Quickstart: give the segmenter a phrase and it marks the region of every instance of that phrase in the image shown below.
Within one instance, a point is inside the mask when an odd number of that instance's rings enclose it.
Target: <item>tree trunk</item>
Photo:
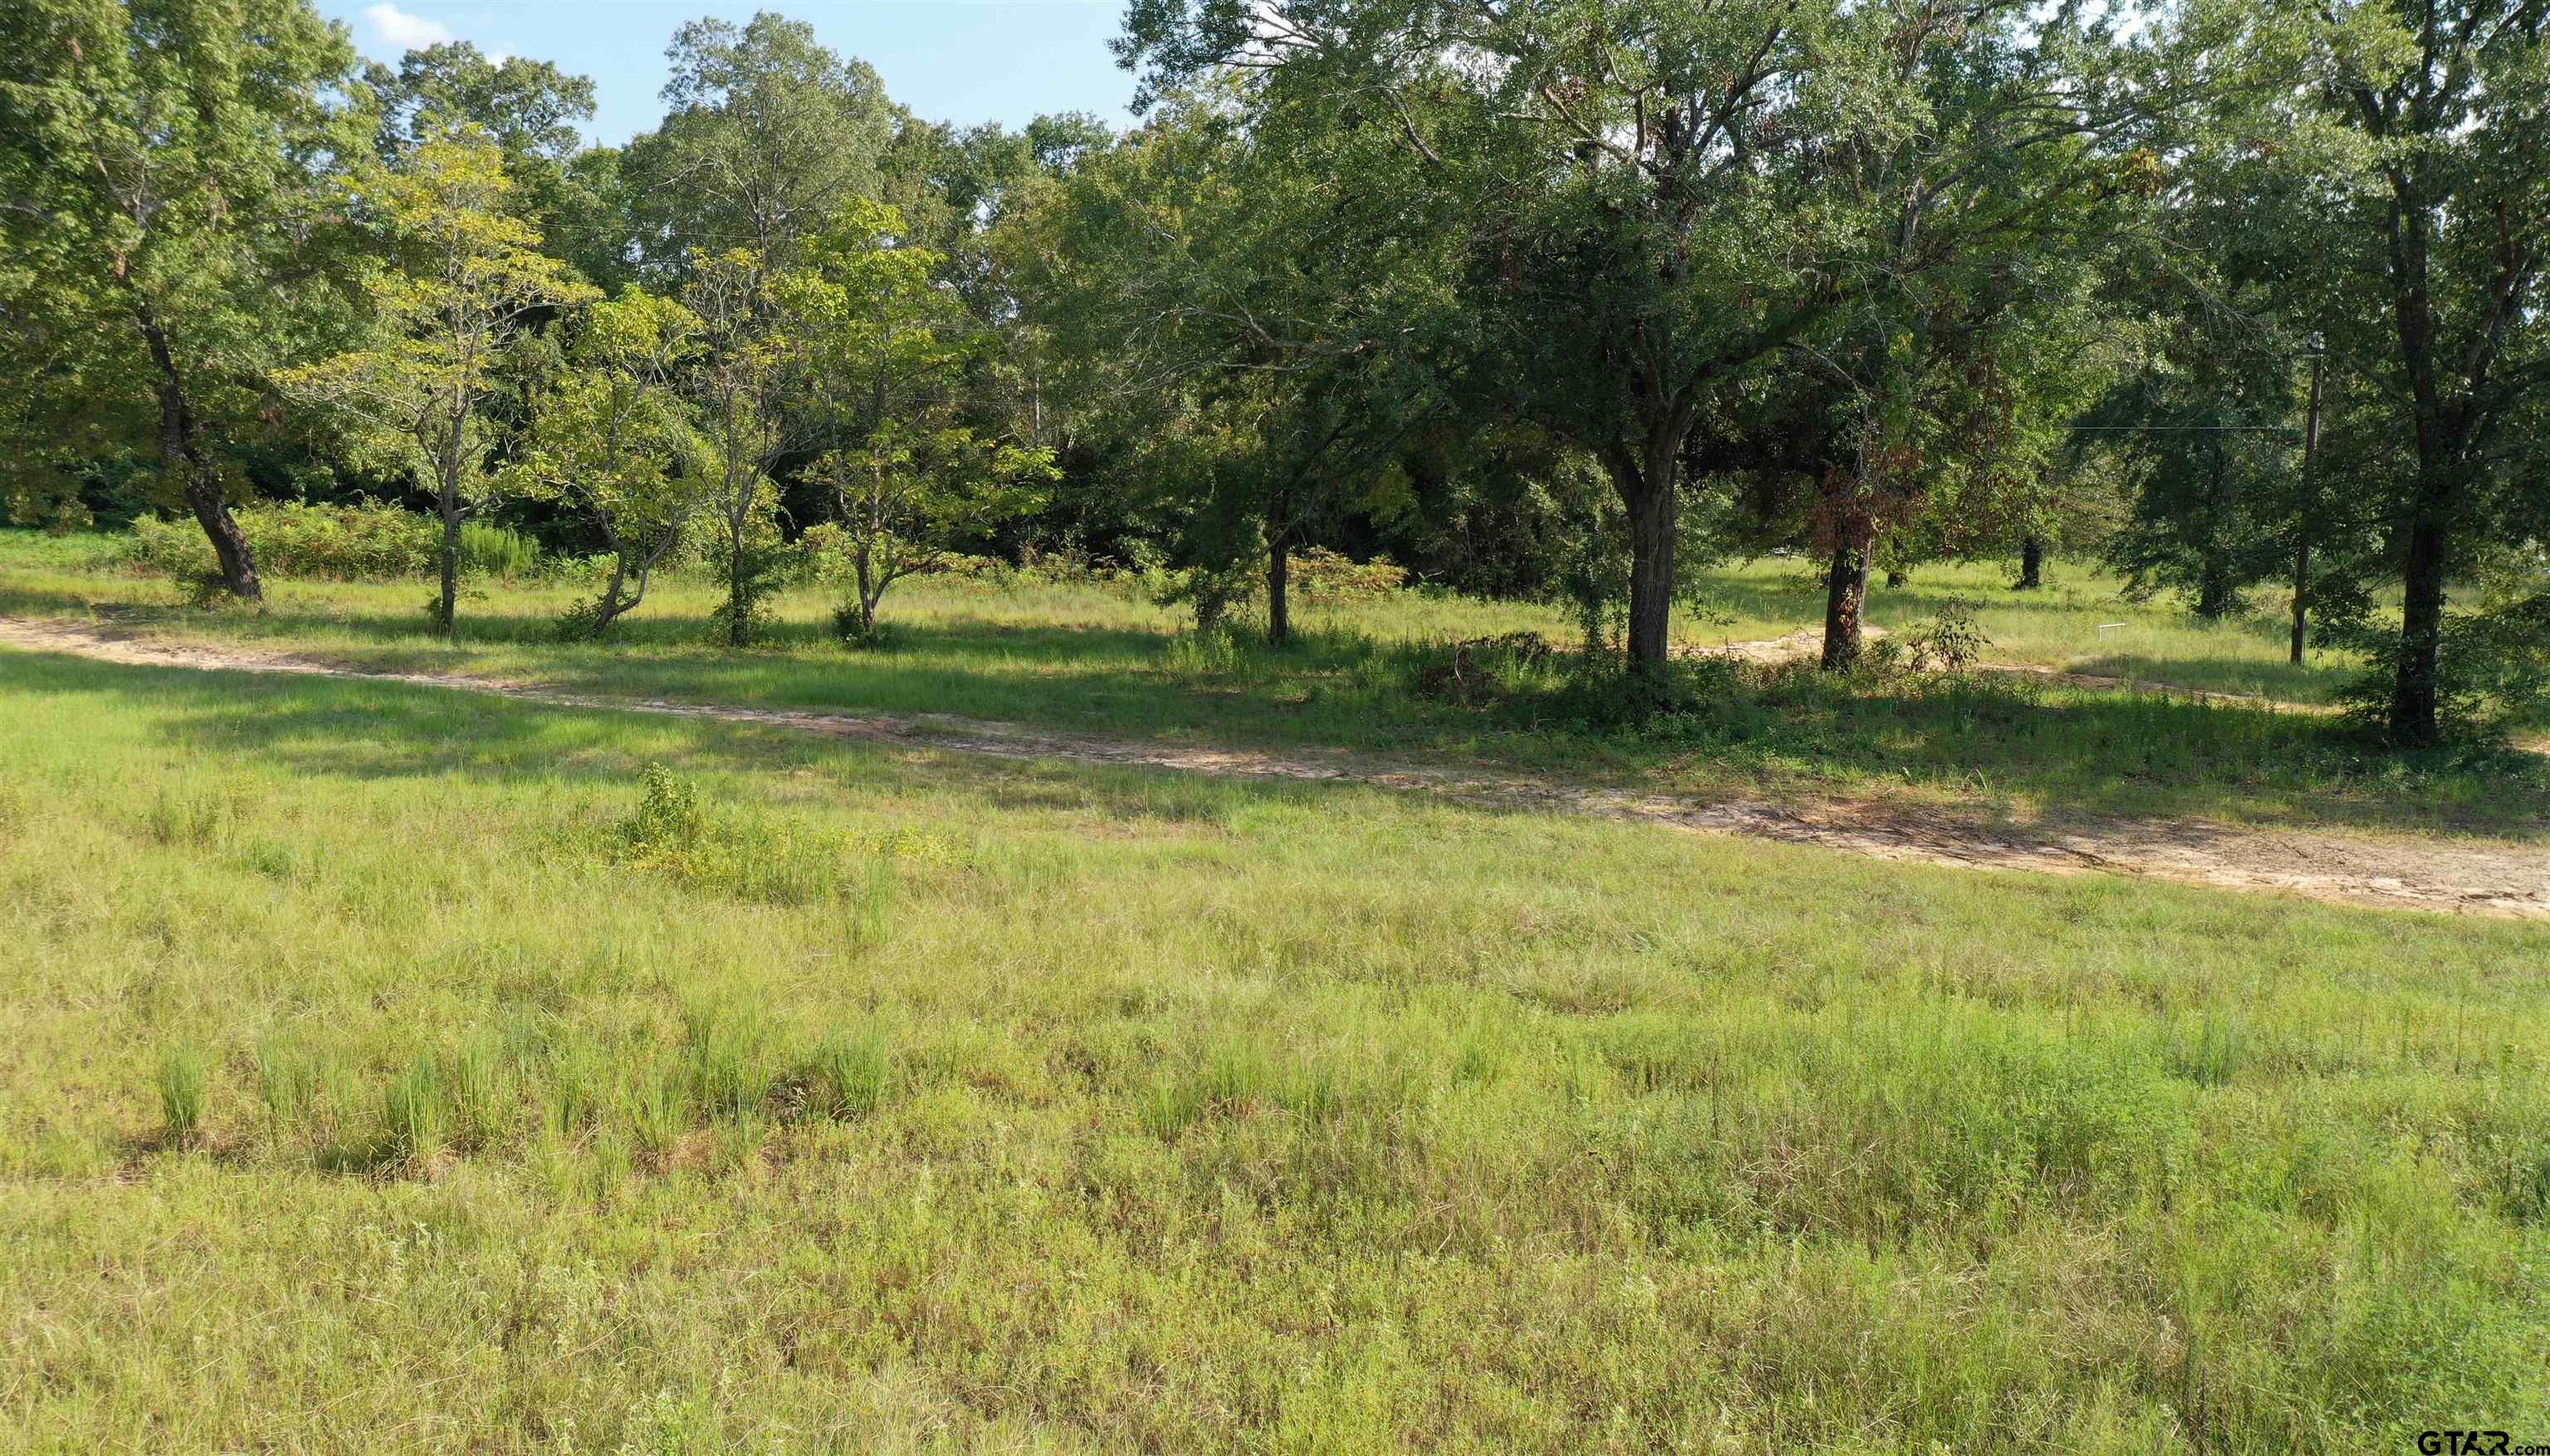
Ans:
[[[1616,484],[1623,500],[1629,529],[1631,560],[1626,651],[1632,671],[1649,672],[1661,669],[1669,654],[1671,610],[1675,592],[1677,505],[1673,461],[1669,456],[1659,468],[1651,456],[1646,469],[1632,473],[1614,468]]]
[[[2216,555],[2208,554],[2204,560],[2201,570],[2198,600],[2195,609],[2197,615],[2208,621],[2218,621],[2228,613],[2232,591],[2228,572]]]
[[[2311,549],[2309,538],[2306,534],[2298,539],[2294,570],[2289,661],[2293,666],[2303,666],[2305,661]]]
[[[1266,577],[1268,600],[1268,640],[1270,645],[1283,646],[1291,640],[1289,614],[1289,541],[1282,533],[1270,536]]]
[[[446,484],[441,497],[443,528],[440,566],[440,600],[438,610],[438,626],[443,636],[451,636],[455,629],[458,540],[459,520],[453,490]]]
[[[261,600],[261,583],[248,542],[227,505],[219,480],[207,470],[194,475],[185,485],[184,500],[213,545],[225,588],[236,597],[246,600]]]
[[[2303,505],[2297,524],[2297,543],[2293,591],[2290,664],[2301,667],[2305,660],[2311,545],[2312,487],[2323,392],[2325,353],[2317,333],[2311,336],[2312,364],[2302,464]]]
[[[456,624],[456,593],[460,515],[458,494],[459,452],[461,422],[452,421],[440,463],[439,505],[443,526],[440,565],[441,585],[438,626],[446,638],[453,634]]]
[[[624,605],[621,596],[628,571],[628,555],[615,534],[609,540],[614,550],[614,562],[611,577],[597,604],[591,635],[597,639],[608,631],[613,623],[635,603]]]
[[[745,602],[743,525],[731,513],[728,519],[730,539],[728,646],[738,648],[748,645],[749,633],[748,610]]]
[[[2444,526],[2423,510],[2411,528],[2403,576],[2404,590],[2403,635],[2388,726],[2394,744],[2405,747],[2429,746],[2439,741],[2438,691],[2441,623],[2445,601],[2446,545]]]
[[[148,306],[141,305],[136,314],[159,377],[155,390],[159,411],[159,436],[163,468],[180,483],[182,498],[211,542],[225,587],[236,597],[251,600],[261,599],[261,585],[250,546],[228,506],[218,476],[205,455],[200,425],[184,396],[180,375],[165,332]]]
[[[1856,664],[1863,647],[1862,614],[1869,576],[1868,550],[1845,541],[1834,549],[1827,575],[1827,602],[1820,667],[1825,671],[1844,671]]]
[[[2020,578],[2012,589],[2022,591],[2032,591],[2042,589],[2043,541],[2031,534],[2022,542]]]

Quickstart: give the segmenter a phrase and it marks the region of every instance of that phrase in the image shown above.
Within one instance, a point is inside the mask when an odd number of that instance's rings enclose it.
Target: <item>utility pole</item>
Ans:
[[[2311,541],[2313,468],[2320,421],[2325,351],[2320,334],[2310,334],[2307,344],[2312,367],[2302,462],[2302,499],[2299,513],[2294,571],[2290,662],[2298,667],[2304,663],[2307,620]]]

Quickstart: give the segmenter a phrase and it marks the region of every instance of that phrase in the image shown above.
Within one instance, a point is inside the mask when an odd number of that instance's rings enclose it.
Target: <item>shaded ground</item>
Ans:
[[[1355,784],[1435,795],[1456,802],[1631,819],[1701,832],[1743,835],[1838,849],[1878,858],[2056,874],[2108,873],[2242,891],[2273,891],[2335,902],[2550,921],[2550,851],[2477,841],[2258,830],[2193,821],[2101,820],[2019,826],[1993,825],[1875,798],[1792,808],[1758,800],[1654,794],[1319,748],[1267,751],[1152,743],[932,714],[841,715],[574,695],[472,676],[365,671],[273,651],[152,642],[83,624],[0,618],[0,642],[132,665],[295,673],[409,683],[580,708],[643,712],[765,725],[1012,760],[1119,765],[1234,777]],[[1801,633],[1765,642],[1731,643],[1719,648],[1766,660],[1794,650]]]

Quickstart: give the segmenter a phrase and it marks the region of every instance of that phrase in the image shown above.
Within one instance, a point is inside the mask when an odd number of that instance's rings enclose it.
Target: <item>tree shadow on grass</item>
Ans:
[[[947,754],[921,740],[882,742],[781,727],[506,700],[406,683],[110,664],[51,653],[0,653],[0,684],[23,693],[99,697],[206,766],[268,765],[307,779],[430,780],[462,774],[522,785],[598,792],[632,789],[646,765],[660,761],[684,773],[732,775],[784,783],[799,771],[821,769],[840,791],[894,796],[955,794],[994,812],[1089,813],[1124,823],[1223,825],[1248,806],[1312,802],[1354,787],[1176,774],[1133,766],[983,759]]]
[[[2262,696],[2288,704],[2316,705],[2325,703],[2348,675],[2325,666],[2306,665],[2297,668],[2286,662],[2268,662],[2234,656],[2180,656],[2164,659],[2143,654],[2111,653],[2074,661],[2063,671],[2142,683],[2153,683],[2190,691]]]
[[[2504,749],[2446,750],[2418,757],[2388,753],[2334,716],[2161,694],[2085,689],[2001,673],[1851,681],[1793,667],[1697,697],[1675,712],[1601,740],[1614,761],[1665,773],[1677,783],[1735,783],[1852,797],[1893,787],[1919,787],[1982,812],[2020,799],[2055,818],[2166,819],[2207,818],[2387,830],[2463,830],[2522,840],[2541,839],[2550,817],[2550,759]],[[1509,704],[1506,714],[1529,717],[1537,705]]]
[[[939,714],[1148,737],[1215,734],[1289,742],[1368,741],[1367,725],[1389,706],[1372,700],[1375,677],[1392,677],[1386,658],[1407,651],[1348,629],[1310,629],[1283,650],[1244,644],[1202,665],[1173,660],[1170,635],[1137,627],[1062,623],[1024,625],[971,616],[895,625],[890,648],[847,650],[808,624],[784,625],[763,644],[739,651],[710,643],[705,618],[657,619],[599,643],[560,643],[537,614],[465,619],[456,641],[444,641],[409,616],[278,612],[229,615],[217,623],[222,642],[383,674],[472,675],[585,696],[851,713]],[[127,605],[111,612],[115,630],[142,632],[163,625],[182,636],[201,631],[204,619],[184,607]],[[78,599],[0,586],[0,616],[53,617],[90,612]]]
[[[2085,691],[1997,676],[1836,683],[1803,671],[1732,687],[1635,732],[1593,733],[1551,699],[1515,699],[1483,709],[1415,700],[1393,686],[1331,697],[1279,724],[1259,684],[1236,684],[1227,703],[1203,710],[1191,684],[1135,678],[1100,667],[1022,681],[922,661],[809,684],[796,660],[775,656],[720,662],[716,671],[648,679],[619,661],[547,674],[544,686],[608,697],[957,715],[1051,724],[1157,741],[1179,738],[1271,746],[1373,743],[1397,729],[1400,743],[1440,764],[1502,762],[1514,772],[1635,783],[1663,778],[1697,797],[1861,798],[1911,786],[1970,814],[2027,805],[2057,818],[2213,818],[2395,830],[2459,830],[2537,840],[2550,817],[2550,763],[2519,753],[2403,758],[2375,751],[2331,718],[2146,694]],[[184,730],[206,744],[273,754],[302,772],[435,773],[535,759],[545,776],[573,775],[589,759],[625,775],[632,753],[678,754],[736,771],[794,767],[838,750],[838,740],[781,728],[523,704],[498,708],[483,697],[396,683],[130,667],[11,653],[12,676],[72,680],[94,692],[119,673],[163,706],[173,693],[223,704],[189,714]],[[1100,811],[1127,819],[1211,819],[1192,806],[1163,810],[1156,769],[1076,767],[1052,774],[1045,792],[1106,781]],[[913,754],[864,748],[865,769],[895,783],[1017,780],[1017,764],[924,775]]]

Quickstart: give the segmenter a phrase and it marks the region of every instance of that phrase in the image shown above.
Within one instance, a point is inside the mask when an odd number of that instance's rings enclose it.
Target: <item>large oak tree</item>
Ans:
[[[319,351],[343,321],[330,277],[347,240],[335,173],[362,157],[369,131],[354,53],[342,28],[322,20],[304,0],[12,0],[0,10],[0,311],[22,380],[12,388],[37,405],[16,423],[41,437],[59,423],[44,404],[131,419],[152,437],[167,487],[210,537],[225,587],[242,598],[260,595],[256,563],[227,504],[233,477],[222,436],[253,418],[269,370]]]

